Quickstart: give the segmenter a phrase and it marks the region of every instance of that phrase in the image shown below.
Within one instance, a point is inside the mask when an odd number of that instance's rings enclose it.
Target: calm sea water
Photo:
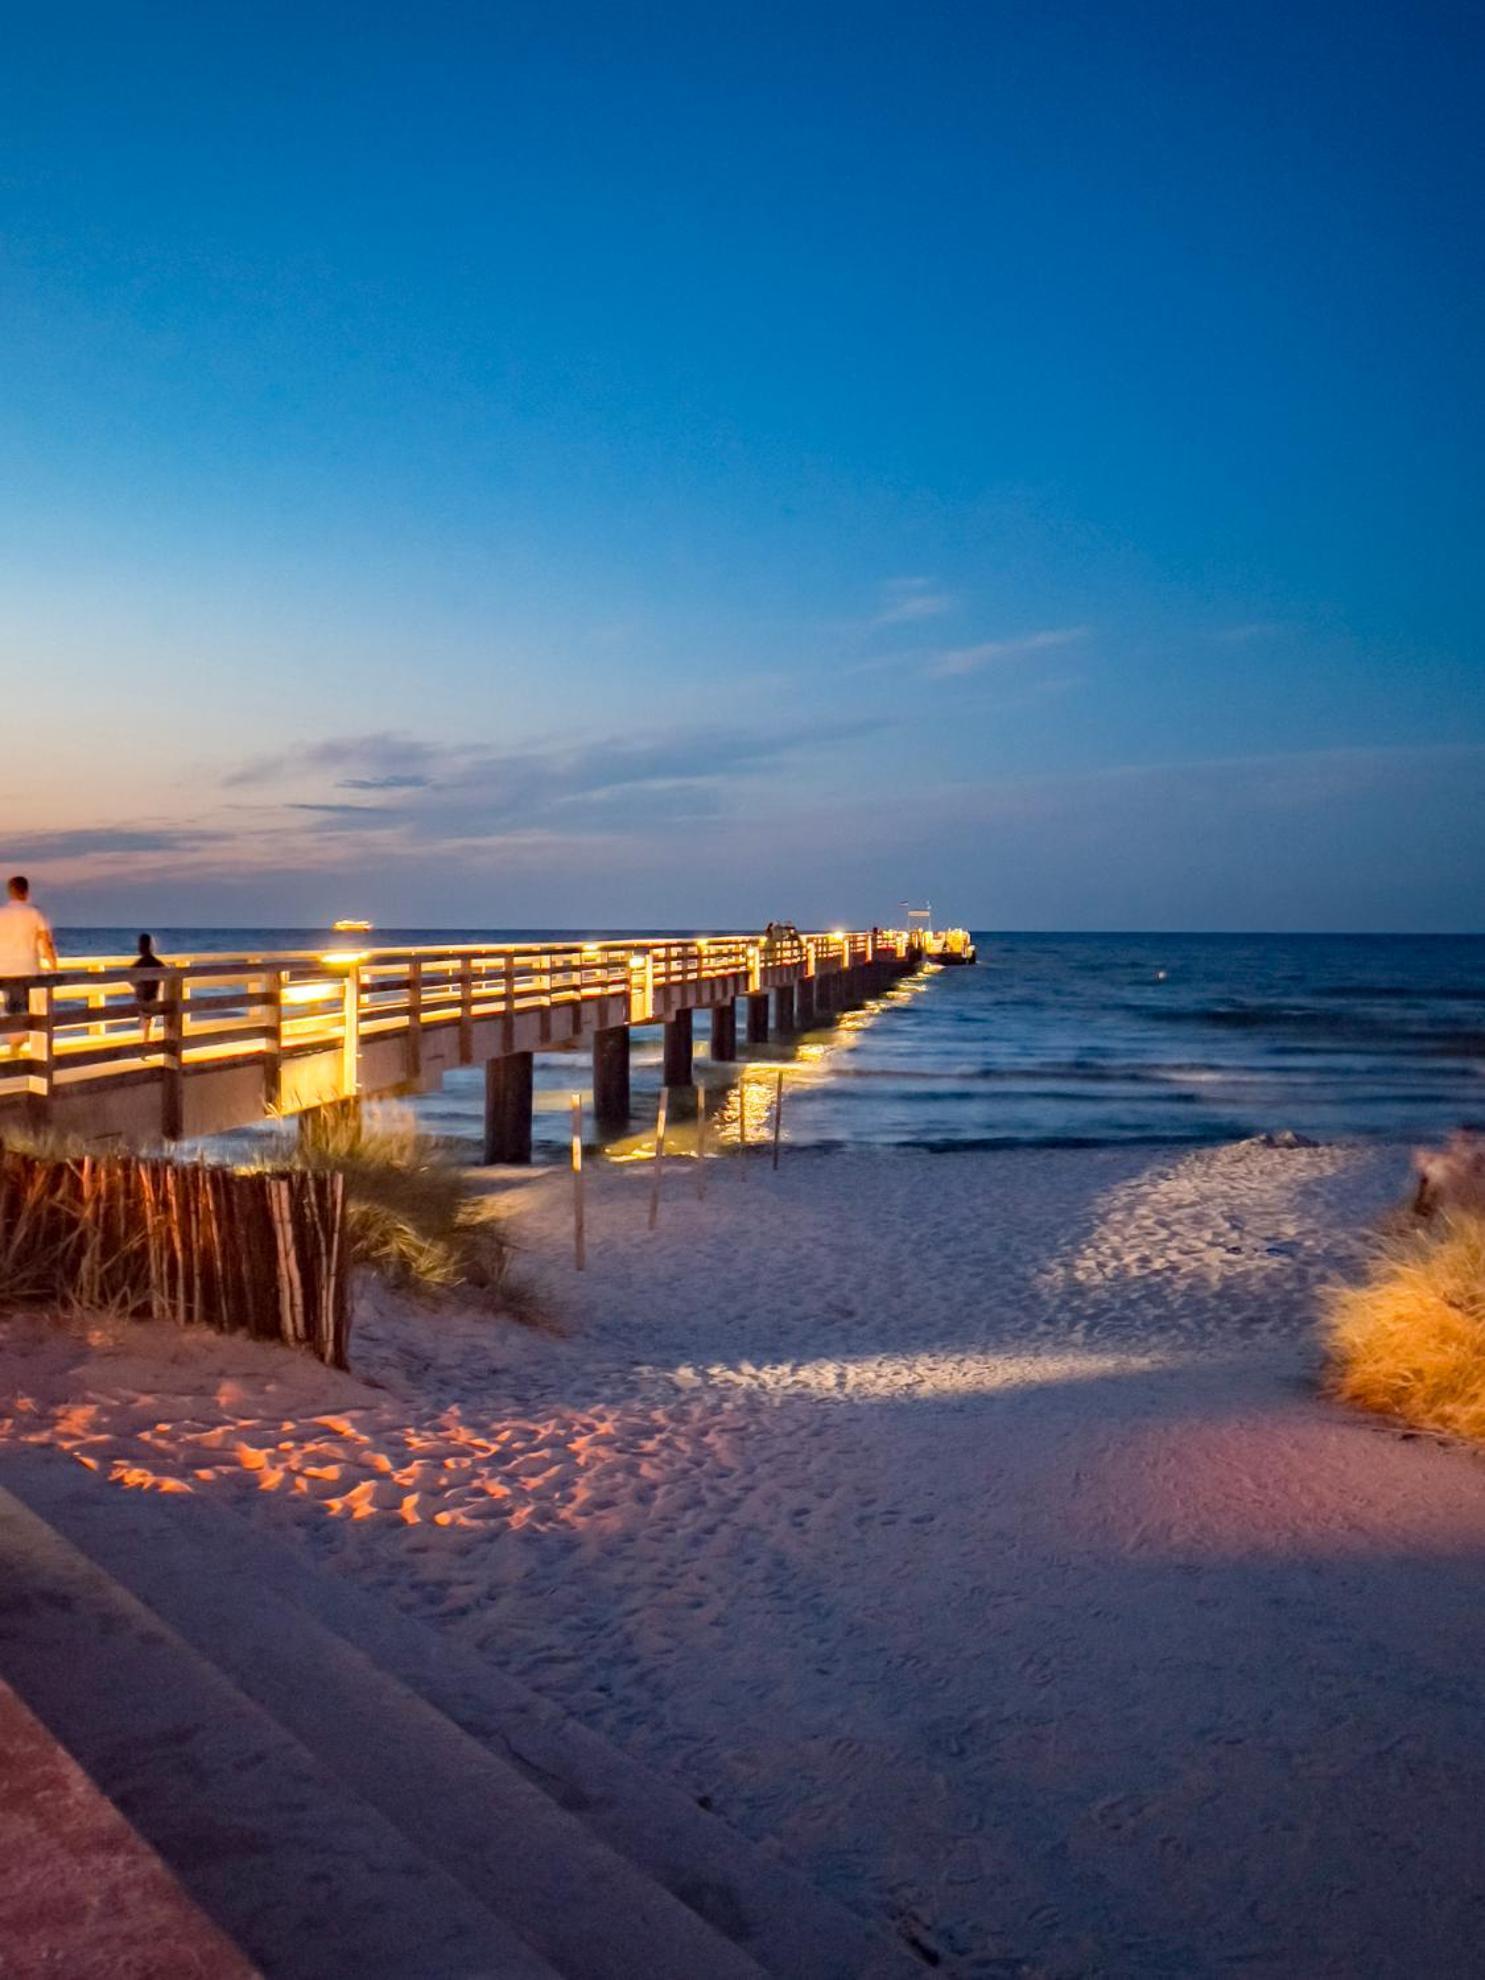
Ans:
[[[789,1141],[814,1145],[898,1144],[946,1149],[1024,1144],[1208,1141],[1288,1128],[1312,1137],[1410,1138],[1485,1119],[1485,938],[984,934],[977,968],[940,971],[838,1031],[755,1053],[750,1076],[760,1095],[772,1091],[774,1066],[791,1064],[785,1126]],[[160,951],[325,946],[326,930],[156,930]],[[538,1139],[555,1150],[564,1134],[566,1094],[586,1086],[585,1065],[555,1054],[538,1064]],[[431,1127],[462,1138],[477,1135],[482,1082],[478,1072],[451,1075],[443,1092],[418,1102]],[[553,939],[554,930],[377,930],[378,942]],[[651,1117],[659,1082],[658,1031],[637,1036],[632,1078],[638,1116]],[[64,930],[63,945],[71,954],[131,949],[134,930]],[[697,1076],[720,1085],[737,1071],[707,1065],[704,1018],[697,1022]],[[580,938],[605,931],[559,931]]]

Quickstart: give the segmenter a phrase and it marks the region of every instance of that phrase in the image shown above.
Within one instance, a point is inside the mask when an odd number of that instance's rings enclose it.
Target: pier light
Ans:
[[[352,951],[340,950],[323,953],[319,960],[327,966],[335,968],[346,967],[365,962],[369,957],[370,951]]]
[[[308,981],[285,984],[281,992],[281,1001],[286,1004],[295,1005],[326,1001],[341,994],[339,986],[322,982]]]

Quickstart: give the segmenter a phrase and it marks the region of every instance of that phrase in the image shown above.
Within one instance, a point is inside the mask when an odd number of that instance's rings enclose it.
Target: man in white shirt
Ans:
[[[8,881],[6,903],[0,907],[0,990],[6,1017],[25,1016],[29,1007],[28,985],[22,980],[58,966],[53,932],[46,918],[30,901],[29,880],[18,874]],[[4,1039],[5,1050],[12,1056],[24,1048],[25,1032],[9,1032]]]

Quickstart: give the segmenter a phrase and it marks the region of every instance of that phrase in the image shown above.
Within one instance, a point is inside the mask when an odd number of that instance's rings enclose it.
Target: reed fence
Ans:
[[[217,1166],[122,1156],[58,1158],[0,1149],[0,1298],[18,1302],[66,1303],[264,1338],[307,1349],[332,1366],[347,1367],[350,1324],[349,1270],[344,1177],[331,1172],[235,1171]]]

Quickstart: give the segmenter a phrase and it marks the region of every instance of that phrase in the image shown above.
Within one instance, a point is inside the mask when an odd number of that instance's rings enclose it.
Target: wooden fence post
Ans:
[[[585,1230],[583,1180],[582,1103],[581,1095],[574,1092],[571,1096],[571,1163],[573,1179],[574,1246],[575,1268],[580,1271],[585,1269]]]
[[[659,1098],[652,1186],[649,1209],[648,1226],[653,1231],[657,1223],[663,1171],[667,1120],[668,1088],[662,1085]]]

